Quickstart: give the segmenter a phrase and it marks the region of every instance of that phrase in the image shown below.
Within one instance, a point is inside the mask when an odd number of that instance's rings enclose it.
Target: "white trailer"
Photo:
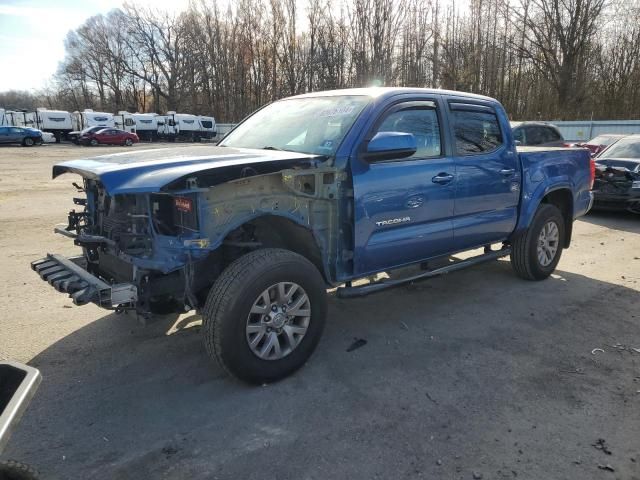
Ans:
[[[72,117],[73,130],[79,131],[92,126],[102,126],[115,128],[115,123],[113,114],[104,112],[95,112],[91,109],[86,109],[80,113],[79,111],[73,112]]]
[[[163,118],[155,113],[135,113],[131,114],[135,125],[136,132],[140,139],[151,141],[156,140],[158,136],[158,129],[159,119]]]
[[[5,113],[7,124],[8,125],[23,127],[35,127],[29,123],[26,110],[7,110]]]
[[[0,108],[0,126],[4,126],[9,125],[8,120],[6,116],[6,111],[4,108]]]
[[[45,132],[49,132],[54,135],[57,143],[59,143],[61,139],[66,139],[69,132],[73,130],[72,116],[68,111],[50,110],[43,108],[39,108],[34,112],[29,112],[27,115],[27,120],[31,126]]]
[[[213,138],[215,130],[215,120],[211,117],[201,117],[190,114],[180,114],[170,110],[161,120],[158,127],[158,135],[170,141],[174,141],[177,139],[191,141],[200,141],[201,138]],[[204,129],[200,119],[204,119],[205,125],[212,124]]]
[[[136,126],[135,121],[132,114],[126,111],[119,111],[114,117],[115,127],[122,130],[126,131],[130,133],[136,133]]]
[[[204,138],[209,139],[215,138],[217,134],[217,126],[214,117],[210,116],[199,116],[200,130],[201,131],[200,138]]]

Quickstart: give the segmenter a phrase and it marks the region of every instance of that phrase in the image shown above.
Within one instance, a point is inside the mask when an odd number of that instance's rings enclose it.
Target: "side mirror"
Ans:
[[[413,134],[402,132],[379,132],[368,143],[364,156],[365,159],[372,162],[378,161],[405,158],[415,154],[417,150],[417,142]]]

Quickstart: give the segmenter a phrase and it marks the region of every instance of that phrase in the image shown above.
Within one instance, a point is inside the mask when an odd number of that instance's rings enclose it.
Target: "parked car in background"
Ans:
[[[24,146],[29,146],[38,145],[43,143],[42,132],[34,129],[21,127],[9,126],[0,127],[0,144],[21,144]]]
[[[97,131],[88,132],[80,136],[79,140],[81,144],[95,146],[100,144],[111,145],[123,145],[130,146],[140,141],[137,134],[114,128],[103,128]]]
[[[513,135],[516,145],[527,146],[554,147],[563,147],[567,146],[561,133],[554,125],[542,122],[510,122],[512,129]]]
[[[40,133],[43,143],[55,143],[57,140],[55,134],[50,132],[45,132],[41,130],[33,128],[30,129]]]
[[[74,143],[78,145],[80,144],[80,137],[87,134],[96,132],[107,128],[103,126],[91,126],[93,127],[88,127],[80,131],[71,131],[66,137]]]
[[[599,154],[596,159],[596,167],[594,187],[594,208],[605,210],[625,210],[640,214],[640,135],[629,135],[619,140]]]
[[[626,137],[628,134],[603,134],[595,137],[587,142],[575,143],[568,146],[573,147],[587,148],[591,152],[592,156],[597,155],[609,146],[615,143],[622,138]]]

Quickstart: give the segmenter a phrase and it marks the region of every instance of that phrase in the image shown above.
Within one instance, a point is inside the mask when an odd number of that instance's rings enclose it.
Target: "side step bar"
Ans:
[[[471,266],[490,261],[509,255],[511,252],[511,247],[503,247],[502,249],[488,252],[483,254],[453,263],[446,266],[415,275],[397,279],[387,279],[376,282],[354,287],[339,287],[336,292],[338,297],[344,299],[364,296],[401,285],[438,276],[466,268]]]

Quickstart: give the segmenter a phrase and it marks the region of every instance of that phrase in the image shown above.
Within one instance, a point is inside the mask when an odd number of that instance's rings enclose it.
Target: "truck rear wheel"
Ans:
[[[316,348],[324,327],[326,315],[326,288],[322,277],[316,267],[304,257],[293,252],[280,249],[261,249],[243,256],[231,264],[219,277],[210,290],[203,313],[203,331],[206,349],[210,357],[215,358],[223,369],[240,379],[250,383],[258,384],[276,381],[292,373],[304,364]]]
[[[542,280],[548,277],[555,269],[560,259],[565,239],[564,219],[560,211],[556,206],[548,204],[542,204],[538,209],[530,226],[525,232],[512,242],[511,263],[517,275],[526,280]]]

